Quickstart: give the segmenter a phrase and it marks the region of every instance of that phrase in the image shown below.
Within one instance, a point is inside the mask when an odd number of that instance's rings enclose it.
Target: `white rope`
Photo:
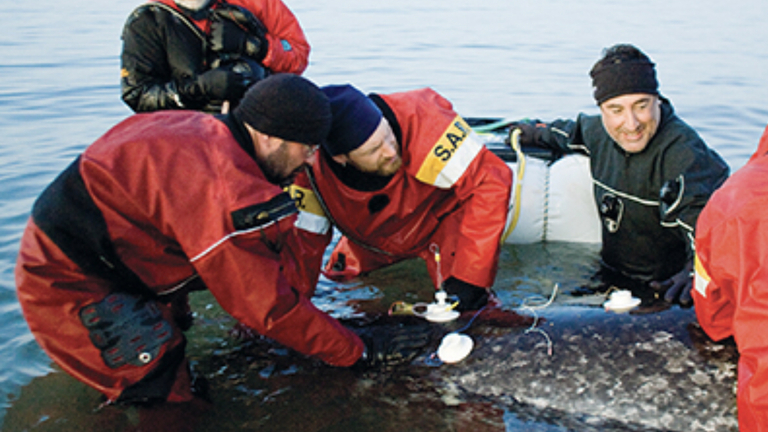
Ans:
[[[548,301],[540,305],[529,305],[527,302],[528,298],[523,301],[521,309],[529,310],[534,316],[534,321],[531,326],[525,331],[525,335],[532,332],[537,332],[543,335],[547,341],[547,347],[548,355],[552,357],[553,351],[553,344],[549,335],[543,330],[537,327],[539,319],[539,317],[535,310],[546,308],[552,304],[556,296],[560,284],[555,284],[555,285]]]

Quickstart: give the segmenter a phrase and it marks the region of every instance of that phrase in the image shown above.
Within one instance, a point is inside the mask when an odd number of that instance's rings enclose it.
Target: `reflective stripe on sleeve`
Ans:
[[[711,279],[704,268],[699,259],[698,255],[696,255],[694,263],[694,287],[702,296],[706,298],[706,292],[707,286]]]
[[[451,123],[435,144],[421,166],[417,174],[417,179],[425,183],[441,188],[450,188],[464,173],[484,146],[477,135],[461,117],[457,116]]]
[[[299,229],[318,234],[325,234],[330,230],[331,226],[330,220],[326,216],[319,201],[311,188],[306,188],[293,184],[287,188],[288,192],[295,201],[296,205],[299,210],[299,215],[295,225]]]
[[[331,227],[330,221],[325,217],[316,215],[308,212],[300,211],[295,226],[300,229],[317,234],[326,234]]]

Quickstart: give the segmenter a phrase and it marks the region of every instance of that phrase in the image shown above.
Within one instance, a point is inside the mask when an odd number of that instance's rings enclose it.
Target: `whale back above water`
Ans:
[[[524,404],[537,411],[540,420],[542,412],[552,411],[576,418],[589,418],[581,427],[591,423],[621,425],[616,430],[719,431],[738,430],[735,391],[737,352],[732,344],[717,344],[708,339],[698,325],[693,310],[676,308],[647,314],[613,314],[594,307],[558,306],[539,311],[540,319],[535,331],[515,329],[504,334],[475,335],[476,348],[464,363],[442,367],[438,377],[448,385],[457,386],[465,393],[517,405]]]

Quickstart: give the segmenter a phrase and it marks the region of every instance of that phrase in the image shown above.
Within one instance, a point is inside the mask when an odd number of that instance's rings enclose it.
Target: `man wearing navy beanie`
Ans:
[[[330,102],[333,120],[331,130],[311,168],[299,174],[293,187],[301,211],[295,227],[305,245],[303,277],[306,283],[313,287],[319,275],[325,248],[331,240],[333,225],[343,234],[324,270],[325,275],[334,279],[350,277],[414,257],[423,258],[436,287],[459,299],[458,310],[476,310],[487,304],[491,286],[495,278],[502,237],[506,222],[513,175],[504,162],[485,148],[468,125],[453,109],[451,103],[429,88],[386,95],[365,95],[350,84],[322,87]]]
[[[589,155],[594,183],[594,194],[603,224],[602,237],[601,289],[613,286],[632,290],[635,295],[649,302],[662,295],[669,303],[692,304],[691,295],[694,228],[699,214],[711,194],[728,176],[729,168],[722,158],[704,142],[694,130],[676,115],[670,101],[659,94],[655,65],[644,53],[632,45],[618,44],[607,49],[591,71],[594,98],[600,110],[600,115],[580,114],[576,120],[557,120],[548,124],[537,121],[524,121],[512,124],[510,131],[521,129],[520,144],[540,146],[563,152],[583,152]]]

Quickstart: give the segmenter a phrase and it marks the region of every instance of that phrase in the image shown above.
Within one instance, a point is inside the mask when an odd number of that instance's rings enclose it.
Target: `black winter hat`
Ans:
[[[273,75],[257,83],[247,91],[234,111],[235,116],[255,129],[265,134],[286,140],[307,144],[319,144],[323,142],[330,131],[332,118],[329,100],[317,86],[308,80],[297,75],[285,73]]]
[[[595,100],[599,106],[604,102],[615,97],[627,94],[640,93],[658,95],[658,83],[654,64],[640,49],[628,44],[618,44],[605,50],[603,58],[597,62],[590,72],[592,79]]]

